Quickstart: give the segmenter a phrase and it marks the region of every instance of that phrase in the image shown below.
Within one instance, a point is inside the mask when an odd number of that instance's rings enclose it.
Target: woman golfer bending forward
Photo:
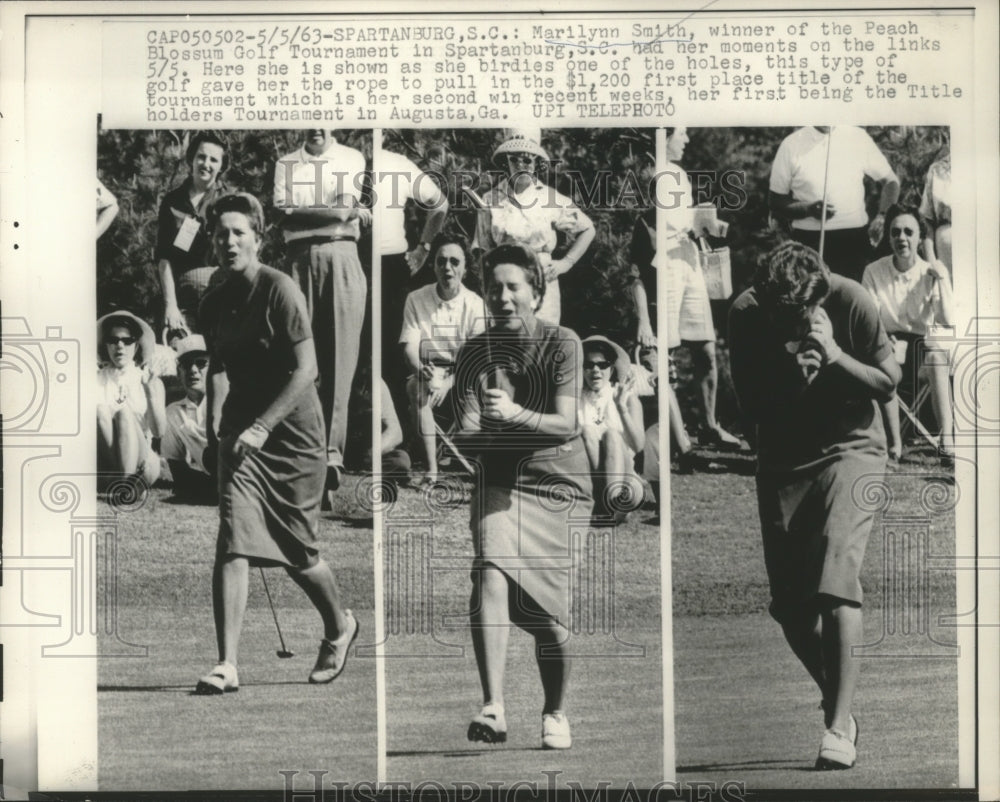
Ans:
[[[210,432],[218,431],[220,522],[213,578],[213,606],[220,662],[196,684],[197,693],[212,694],[238,690],[237,649],[247,599],[249,566],[282,567],[305,592],[323,618],[324,636],[309,682],[328,683],[341,672],[359,627],[350,610],[342,607],[332,571],[316,550],[320,503],[326,475],[324,422],[315,383],[317,369],[310,322],[303,295],[288,276],[257,261],[265,217],[258,201],[249,194],[222,196],[210,210],[209,224],[220,265],[229,271],[227,281],[204,297],[200,311],[200,323],[211,354],[207,425]]]
[[[825,724],[816,768],[849,769],[856,761],[857,722],[851,712],[859,668],[850,651],[862,641],[862,592],[859,576],[873,515],[858,504],[862,483],[881,480],[886,466],[886,441],[876,401],[891,399],[900,376],[890,343],[873,302],[857,282],[831,273],[813,249],[788,241],[764,256],[753,286],[735,301],[730,316],[730,358],[734,384],[743,412],[757,424],[758,450],[757,490],[765,559],[772,597],[770,613],[782,626],[787,642],[821,689]]]

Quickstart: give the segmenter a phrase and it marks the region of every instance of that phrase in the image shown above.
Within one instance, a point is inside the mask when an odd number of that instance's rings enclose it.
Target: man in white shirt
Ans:
[[[381,266],[382,344],[382,377],[387,383],[395,403],[402,408],[406,400],[405,386],[406,374],[398,357],[396,343],[402,322],[403,309],[412,279],[422,267],[430,254],[431,243],[442,227],[448,212],[448,202],[434,181],[406,156],[383,149],[376,167],[376,201],[379,218],[377,226]],[[406,233],[406,205],[411,199],[426,213],[419,239],[413,249],[409,249]]]
[[[780,220],[790,224],[792,238],[818,251],[822,227],[824,243],[822,258],[833,271],[860,282],[865,266],[873,260],[873,245],[881,238],[885,212],[898,199],[900,187],[898,179],[885,157],[865,131],[855,126],[808,126],[799,129],[784,139],[779,147],[771,170],[769,200],[770,211]],[[865,175],[882,185],[878,212],[870,223],[866,209],[864,179]],[[825,223],[823,219],[825,194]]]
[[[332,131],[316,129],[306,131],[302,148],[281,158],[275,167],[274,200],[287,249],[287,270],[298,283],[306,299],[311,319],[319,373],[319,390],[327,432],[327,489],[336,490],[343,471],[350,393],[358,360],[368,289],[356,246],[362,226],[371,225],[371,211],[358,205],[366,164],[362,152],[335,142]]]
[[[195,334],[176,341],[172,345],[177,352],[178,371],[185,391],[185,398],[170,404],[166,409],[166,429],[161,445],[162,456],[167,462],[173,479],[175,495],[182,498],[210,500],[215,490],[215,480],[205,462],[205,452],[207,444],[205,385],[208,357],[205,342],[201,335]]]

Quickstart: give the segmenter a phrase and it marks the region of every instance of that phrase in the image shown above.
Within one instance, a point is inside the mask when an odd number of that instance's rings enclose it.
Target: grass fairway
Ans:
[[[878,644],[890,622],[914,628],[911,652],[864,659],[856,710],[861,726],[858,766],[851,772],[819,773],[811,770],[822,731],[819,695],[769,617],[753,481],[747,470],[673,477],[674,662],[678,781],[742,782],[748,789],[815,788],[951,788],[957,781],[957,701],[954,632],[938,622],[954,610],[954,572],[930,571],[919,598],[894,596],[885,578],[896,575],[890,546],[897,519],[909,518],[907,534],[926,530],[925,554],[948,561],[954,554],[954,523],[951,511],[927,512],[923,502],[943,477],[928,461],[915,460],[888,478],[893,504],[877,517],[861,580],[866,592],[866,642]],[[101,790],[284,789],[283,771],[298,771],[296,790],[313,788],[306,771],[327,771],[326,781],[372,782],[376,777],[372,522],[355,494],[358,477],[350,477],[333,512],[323,515],[320,545],[363,629],[345,675],[330,686],[312,687],[305,681],[318,645],[320,622],[302,593],[280,570],[267,573],[292,660],[277,659],[278,640],[258,574],[253,572],[240,656],[240,693],[210,698],[191,696],[195,680],[214,663],[215,645],[210,600],[210,574],[217,522],[215,508],[174,505],[168,491],[156,490],[141,509],[118,517],[118,632],[123,641],[148,646],[147,658],[102,658],[99,676],[99,781]],[[576,651],[567,706],[575,744],[567,753],[540,750],[541,691],[528,635],[512,631],[506,679],[509,741],[494,747],[468,743],[464,733],[481,700],[467,623],[471,546],[466,503],[432,503],[426,494],[404,488],[385,511],[387,780],[411,783],[534,783],[539,788],[650,786],[662,778],[663,755],[660,614],[660,534],[648,511],[635,512],[594,554],[604,584],[582,597],[605,606],[586,607],[572,638]]]
[[[955,643],[955,630],[938,625],[938,617],[955,611],[954,572],[929,571],[919,599],[894,597],[886,576],[900,576],[891,546],[893,537],[927,528],[926,554],[948,559],[954,556],[954,513],[929,514],[920,500],[947,479],[928,459],[913,458],[886,478],[892,495],[891,506],[875,520],[862,575],[866,596],[865,643],[882,643],[882,655],[863,659],[855,709],[859,724],[858,763],[852,771],[828,773],[812,770],[823,729],[819,692],[786,644],[779,627],[766,613],[769,594],[762,560],[753,477],[730,474],[673,476],[674,656],[678,780],[686,781],[742,782],[747,789],[844,788],[955,788],[958,775],[957,663],[947,646]],[[899,645],[883,638],[889,622],[913,633]],[[919,621],[928,621],[926,634],[920,633]]]
[[[312,686],[305,681],[315,659],[321,635],[320,618],[298,587],[280,570],[268,570],[268,580],[291,659],[277,658],[278,639],[258,571],[251,571],[249,600],[240,647],[240,692],[219,697],[192,696],[195,681],[215,663],[216,649],[211,609],[211,569],[218,518],[216,508],[173,504],[168,491],[155,490],[140,510],[119,516],[118,575],[118,632],[123,641],[149,646],[147,658],[104,658],[99,666],[99,788],[109,790],[284,789],[282,771],[328,770],[330,780],[371,781],[376,777],[375,661],[352,657],[343,675],[330,685]],[[360,644],[373,635],[372,524],[354,498],[355,477],[350,477],[333,513],[323,513],[320,534],[320,551],[333,567],[346,603],[355,611],[361,626]],[[310,789],[312,778],[304,774],[298,780]]]

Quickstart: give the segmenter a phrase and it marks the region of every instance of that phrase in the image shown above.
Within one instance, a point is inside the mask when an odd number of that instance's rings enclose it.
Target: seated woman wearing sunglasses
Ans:
[[[594,482],[595,509],[605,509],[620,523],[630,510],[637,508],[643,499],[643,486],[634,469],[635,455],[644,448],[644,432],[642,406],[636,394],[630,360],[624,350],[603,336],[595,335],[582,340],[584,352],[583,381],[578,416]]]
[[[115,479],[134,479],[149,487],[160,476],[160,460],[153,447],[153,439],[162,436],[165,430],[165,394],[162,381],[150,371],[148,363],[152,355],[155,341],[152,330],[146,322],[127,311],[115,311],[99,319],[97,323],[98,345],[98,400],[97,411],[99,490],[103,490]]]

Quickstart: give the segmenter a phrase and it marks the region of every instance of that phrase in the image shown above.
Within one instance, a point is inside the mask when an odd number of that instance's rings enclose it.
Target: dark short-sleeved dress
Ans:
[[[474,492],[470,510],[476,568],[488,563],[502,570],[540,610],[563,624],[569,624],[570,579],[573,568],[572,530],[589,526],[593,504],[590,468],[580,434],[564,437],[545,435],[481,418],[481,432],[470,439],[470,444],[479,455],[482,474]],[[554,413],[556,396],[568,396],[578,402],[582,372],[582,349],[578,338],[570,329],[537,323],[527,341],[492,329],[464,343],[457,358],[455,378],[456,397],[462,409],[476,413],[482,408],[483,392],[491,386],[506,389],[515,403],[537,412]]]
[[[216,259],[207,227],[206,219],[210,206],[219,198],[231,191],[223,182],[218,181],[204,193],[197,207],[193,206],[190,199],[191,181],[190,176],[179,186],[168,192],[162,199],[158,213],[157,236],[154,252],[154,261],[165,259],[170,262],[178,306],[182,311],[197,312],[201,300],[208,290],[220,282]],[[181,247],[176,240],[185,221],[190,219],[199,226],[188,247]]]
[[[200,317],[212,358],[221,360],[231,385],[222,410],[219,451],[220,544],[227,553],[247,556],[252,564],[304,566],[315,553],[319,513],[325,479],[325,431],[319,399],[314,385],[302,394],[295,408],[274,427],[262,449],[236,466],[232,456],[234,440],[267,409],[287,381],[294,362],[293,346],[313,336],[303,296],[290,277],[270,267],[261,267],[248,288],[235,276],[208,293],[201,306]]]
[[[733,380],[743,412],[757,424],[758,440],[757,490],[765,560],[772,594],[771,613],[779,622],[810,604],[819,593],[860,604],[863,597],[859,574],[874,514],[871,505],[864,503],[873,482],[883,480],[886,462],[886,441],[877,404],[863,389],[850,387],[834,372],[824,369],[802,393],[794,353],[798,345],[781,342],[764,316],[753,288],[735,300],[730,317],[730,357]],[[832,274],[830,294],[822,305],[831,321],[835,339],[845,353],[873,367],[892,355],[892,347],[871,298],[858,282]]]

